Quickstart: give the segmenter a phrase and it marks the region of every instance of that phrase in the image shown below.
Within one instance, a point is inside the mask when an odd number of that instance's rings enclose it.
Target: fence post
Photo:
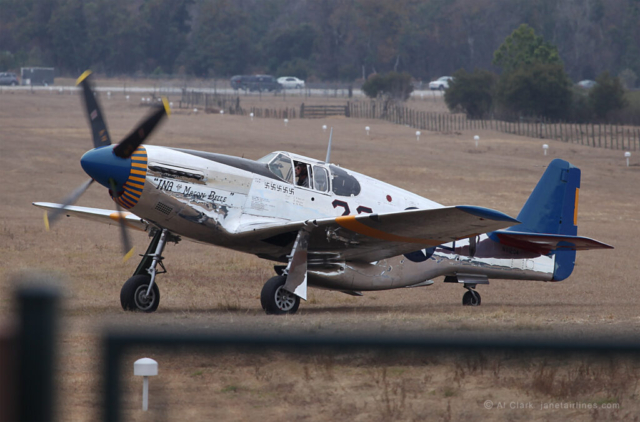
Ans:
[[[598,143],[598,147],[601,147],[601,143],[602,131],[601,125],[602,124],[598,123],[599,130]],[[594,145],[595,143],[595,138],[594,140]]]
[[[53,286],[47,285],[24,287],[17,292],[20,309],[20,324],[22,333],[18,341],[18,348],[20,357],[18,390],[16,395],[18,399],[18,420],[28,421],[45,420],[53,420],[55,413],[54,409],[56,401],[54,395],[56,334],[57,324],[57,310],[60,294]]]
[[[300,107],[300,118],[304,118],[304,110],[305,106],[303,102]]]

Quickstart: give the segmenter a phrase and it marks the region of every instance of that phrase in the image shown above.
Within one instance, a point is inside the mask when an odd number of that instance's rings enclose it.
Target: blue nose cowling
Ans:
[[[131,158],[119,158],[113,152],[113,146],[108,146],[90,150],[81,157],[81,166],[86,173],[97,182],[111,190],[110,178],[114,179],[118,191],[122,190],[130,175],[132,162]]]

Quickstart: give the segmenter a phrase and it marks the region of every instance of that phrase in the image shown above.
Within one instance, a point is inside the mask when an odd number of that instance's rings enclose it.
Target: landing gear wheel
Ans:
[[[469,289],[463,296],[462,304],[465,306],[480,306],[481,304],[481,298],[479,293],[474,290]]]
[[[297,311],[300,304],[300,298],[292,293],[286,291],[283,287],[286,281],[286,276],[275,276],[268,280],[263,287],[261,294],[261,305],[267,314],[281,315],[284,314],[293,314]]]
[[[126,281],[121,290],[120,298],[122,308],[126,311],[136,311],[150,313],[156,311],[158,307],[160,299],[160,293],[156,283],[153,284],[150,294],[146,295],[149,285],[151,279],[149,275],[135,275]]]

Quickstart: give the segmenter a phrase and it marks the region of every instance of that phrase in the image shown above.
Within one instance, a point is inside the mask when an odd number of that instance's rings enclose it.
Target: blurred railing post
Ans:
[[[58,290],[51,286],[22,287],[17,294],[20,310],[19,358],[18,415],[18,421],[50,421],[54,419],[54,373],[56,325],[56,309],[59,297]]]

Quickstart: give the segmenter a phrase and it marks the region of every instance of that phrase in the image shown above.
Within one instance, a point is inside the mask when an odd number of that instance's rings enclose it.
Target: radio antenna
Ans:
[[[331,127],[330,134],[330,136],[328,146],[325,162],[325,163],[329,164],[330,162],[331,149],[332,141],[332,137],[333,127]]]

